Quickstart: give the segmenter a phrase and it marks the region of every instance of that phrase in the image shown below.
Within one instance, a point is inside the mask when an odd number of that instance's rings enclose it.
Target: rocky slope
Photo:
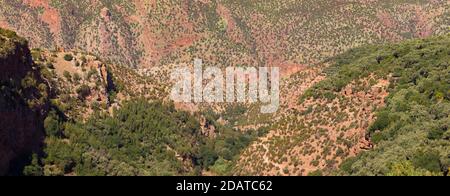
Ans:
[[[233,1],[229,0],[164,1],[74,0],[61,1],[41,0],[0,0],[0,26],[15,30],[28,39],[33,50],[30,54],[25,41],[11,32],[2,30],[0,54],[1,103],[2,109],[0,155],[0,174],[7,172],[11,161],[31,159],[30,152],[37,152],[26,174],[39,175],[122,175],[178,174],[295,175],[321,174],[370,175],[406,175],[405,169],[409,169],[418,174],[435,175],[448,173],[448,125],[446,128],[448,100],[444,75],[434,75],[429,81],[425,79],[434,68],[443,66],[442,73],[448,72],[448,51],[439,47],[448,44],[447,37],[437,37],[443,41],[429,40],[381,46],[375,49],[371,46],[361,49],[353,49],[366,44],[381,44],[450,33],[450,2],[445,0],[398,1],[384,0],[350,0],[346,1],[306,0]],[[138,98],[167,103],[171,84],[169,79],[170,69],[181,63],[191,63],[194,58],[202,58],[206,65],[233,66],[280,66],[283,74],[280,112],[264,115],[256,111],[260,107],[251,104],[227,105],[194,104],[152,105],[155,110],[168,109],[160,114],[183,122],[169,128],[179,130],[188,115],[173,108],[185,110],[195,117],[189,126],[193,132],[185,137],[203,140],[192,146],[179,145],[164,137],[148,142],[154,132],[170,130],[145,123],[134,124],[123,119],[127,115],[135,116],[138,120],[154,113],[142,108],[143,102],[133,103]],[[409,111],[392,117],[405,124],[382,123],[381,129],[372,125],[379,123],[381,108],[391,108],[390,102],[407,99],[418,90],[430,103],[398,111],[394,106],[392,113]],[[412,109],[421,111],[420,119],[434,123],[429,126],[413,125],[422,128],[408,133],[411,121],[420,118],[409,113]],[[153,152],[139,153],[140,145],[159,147],[162,153],[156,158],[148,155]],[[406,150],[399,143],[411,140],[416,137],[421,143]],[[418,86],[421,77],[423,84],[418,88],[392,98],[399,89]],[[44,128],[46,136],[44,153],[39,153],[39,145],[43,140]],[[124,134],[137,127],[142,131],[136,134]],[[438,84],[436,88],[426,91],[425,85]],[[370,171],[361,168],[366,164],[370,165]],[[403,131],[398,138],[394,129]],[[150,118],[152,122],[161,117],[157,115]],[[150,168],[155,163],[163,169]],[[167,167],[166,161],[170,161],[174,167]],[[430,160],[434,165],[421,164]],[[423,109],[433,106],[433,112]],[[344,165],[344,169],[337,171],[340,165]]]
[[[384,45],[366,46],[348,51],[330,61],[332,65],[313,71],[309,70],[301,71],[290,79],[292,85],[283,86],[285,96],[290,95],[282,106],[280,112],[269,118],[258,118],[257,122],[264,122],[269,125],[269,133],[256,141],[242,153],[235,169],[236,175],[448,175],[450,165],[449,120],[450,83],[449,79],[450,47],[450,35]],[[303,90],[299,88],[304,80],[313,85]],[[312,78],[320,80],[318,82],[309,82]]]
[[[41,76],[38,67],[33,63],[28,45],[26,40],[17,36],[15,33],[4,29],[0,29],[0,113],[0,174],[3,175],[7,172],[15,169],[15,167],[21,164],[20,160],[27,157],[33,151],[38,152],[42,144],[44,134],[42,121],[48,108],[48,88]]]
[[[270,65],[286,67],[303,65],[318,62],[353,47],[369,43],[377,43],[402,40],[409,38],[417,38],[448,32],[450,2],[443,0],[400,1],[382,0],[376,1],[362,0],[340,1],[316,0],[260,1],[254,0],[245,2],[225,0],[189,1],[185,0],[155,1],[134,0],[130,1],[108,0],[77,0],[61,1],[39,0],[22,0],[18,1],[6,0],[0,3],[0,27],[6,27],[15,30],[29,39],[33,47],[74,50],[80,49],[127,66],[144,67],[181,62],[191,62],[194,57],[202,57],[206,63],[226,66],[244,64],[255,66],[260,65]]]

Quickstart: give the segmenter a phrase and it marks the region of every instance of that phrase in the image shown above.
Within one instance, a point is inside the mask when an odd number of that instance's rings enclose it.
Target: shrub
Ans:
[[[319,160],[313,160],[311,163],[312,165],[316,167],[319,166],[320,162]]]
[[[80,60],[81,60],[83,66],[87,61],[87,60],[85,56],[83,56],[85,55],[81,56]]]
[[[77,93],[80,100],[84,100],[85,98],[91,94],[91,90],[89,86],[84,84],[76,90]]]
[[[441,139],[444,135],[444,134],[447,130],[446,126],[441,128],[435,128],[431,130],[428,134],[428,139],[434,140]]]
[[[391,118],[388,111],[383,111],[377,114],[377,118],[375,122],[370,126],[369,131],[372,133],[376,131],[380,131],[385,129],[390,123],[391,122]]]
[[[87,74],[86,76],[86,80],[90,80],[93,75],[97,75],[98,73],[96,69],[95,68],[91,68]]]
[[[349,158],[343,161],[340,166],[340,169],[345,172],[349,174],[351,174],[353,170],[352,169],[353,164],[359,159],[356,157],[352,157],[350,158]]]
[[[46,65],[47,68],[51,69],[55,69],[53,63],[49,62],[47,62]]]
[[[26,176],[42,176],[44,173],[42,168],[39,163],[39,160],[37,154],[33,154],[32,157],[32,159],[30,165],[29,165],[24,168],[23,173]]]
[[[64,56],[64,60],[68,61],[72,61],[73,60],[73,56],[70,54],[65,54]]]
[[[344,155],[345,154],[344,150],[340,147],[339,147],[336,152],[336,156],[339,157]]]
[[[387,175],[388,176],[429,176],[436,175],[436,174],[422,170],[415,168],[414,168],[413,164],[409,161],[401,161],[403,162],[394,163],[391,168]]]
[[[289,174],[289,170],[286,166],[283,170],[283,172],[285,175]]]
[[[65,71],[64,70],[63,75],[68,81],[71,81],[72,79],[72,77],[70,73],[71,72]]]
[[[317,170],[312,172],[311,172],[307,175],[310,176],[323,176],[323,172],[321,170]]]
[[[58,115],[53,111],[51,111],[44,121],[44,127],[47,135],[50,136],[60,136],[61,134],[61,126]]]
[[[440,172],[441,170],[440,156],[438,152],[434,151],[425,151],[423,152],[417,152],[412,158],[412,162],[414,166],[418,168],[422,168],[432,172]]]
[[[219,175],[229,175],[231,173],[232,169],[232,164],[228,161],[222,158],[219,158],[215,163],[214,165],[210,167],[211,171]]]
[[[74,73],[73,78],[74,82],[78,82],[77,83],[81,80],[81,76],[77,73]]]

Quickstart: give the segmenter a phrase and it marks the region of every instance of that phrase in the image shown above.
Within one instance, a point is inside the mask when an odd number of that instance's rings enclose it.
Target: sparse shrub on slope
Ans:
[[[188,63],[194,58],[202,57],[210,65],[234,65],[243,64],[276,66],[281,63],[290,62],[297,64],[306,64],[315,63],[340,53],[348,49],[370,43],[377,43],[442,34],[448,32],[449,16],[449,1],[370,1],[284,0],[246,1],[225,0],[193,1],[178,1],[174,0],[143,2],[139,0],[76,0],[56,1],[42,1],[38,4],[28,1],[0,1],[0,15],[6,25],[17,30],[29,39],[34,47],[71,50],[76,49],[87,50],[114,62],[132,67],[140,66],[165,65],[179,62]]]

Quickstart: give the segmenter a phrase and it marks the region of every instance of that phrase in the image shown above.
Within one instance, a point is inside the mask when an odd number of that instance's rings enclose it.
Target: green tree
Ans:
[[[70,54],[65,54],[64,56],[64,60],[68,61],[72,61],[73,60],[73,56]]]
[[[76,91],[78,95],[79,99],[83,100],[88,96],[91,94],[91,90],[89,86],[85,84],[83,84],[83,85],[79,87]]]
[[[44,121],[44,127],[47,135],[50,136],[60,136],[61,134],[61,123],[59,117],[56,113],[55,111],[51,111]]]
[[[39,159],[37,154],[33,154],[32,157],[32,159],[30,165],[29,165],[24,168],[23,173],[26,176],[42,176],[43,174],[43,170],[39,163]]]
[[[74,82],[79,83],[82,78],[81,77],[78,73],[74,73],[73,78]]]
[[[412,163],[409,161],[401,161],[403,162],[395,163],[394,163],[389,172],[388,174],[387,172],[387,176],[434,176],[439,175],[425,170],[421,170],[414,167]]]
[[[64,70],[63,75],[68,81],[71,81],[72,79],[72,77],[70,73],[71,72],[65,71]]]
[[[441,170],[440,154],[436,151],[424,151],[422,152],[418,152],[413,156],[412,161],[413,165],[418,168],[422,168],[432,172],[440,172]]]

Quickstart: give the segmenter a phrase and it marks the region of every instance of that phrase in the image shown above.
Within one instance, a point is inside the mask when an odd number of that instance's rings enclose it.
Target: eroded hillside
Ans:
[[[1,141],[0,174],[22,168],[24,175],[327,175],[447,175],[449,171],[449,64],[450,1],[444,0],[393,1],[389,0],[269,0],[265,1],[201,0],[188,1],[123,0],[2,0],[0,4],[0,26],[15,30],[28,39],[33,50],[29,51],[26,41],[9,31],[1,31],[0,39],[1,91]],[[170,78],[171,69],[184,65],[191,66],[194,58],[201,58],[205,65],[230,66],[277,66],[281,68],[281,107],[275,114],[260,114],[260,104],[174,104],[168,97],[173,82]],[[404,41],[413,38],[425,38],[430,36],[434,38]],[[10,124],[10,120],[27,123]],[[17,162],[17,169],[8,165]]]
[[[397,1],[383,0],[379,1],[357,0],[351,1],[299,0],[280,1],[276,0],[264,1],[255,0],[242,2],[225,0],[191,1],[152,1],[134,0],[130,1],[108,0],[95,1],[87,0],[54,1],[49,0],[5,0],[0,2],[0,26],[13,29],[30,40],[32,47],[74,50],[79,49],[93,53],[103,58],[132,67],[144,67],[182,62],[190,62],[194,58],[201,58],[209,64],[226,66],[237,65],[249,65],[253,66],[270,65],[284,67],[306,65],[326,59],[351,48],[370,43],[378,43],[402,40],[408,38],[418,38],[448,32],[450,2],[443,0]]]
[[[325,175],[335,174],[356,175],[444,175],[448,173],[450,149],[448,136],[450,88],[448,79],[450,58],[449,48],[449,35],[422,40],[416,40],[382,46],[368,46],[351,50],[333,59],[334,65],[324,69],[325,79],[296,96],[298,103],[289,107],[288,111],[279,114],[277,119],[273,121],[269,133],[255,142],[241,154],[235,172],[241,175]],[[340,166],[341,170],[335,173]]]

